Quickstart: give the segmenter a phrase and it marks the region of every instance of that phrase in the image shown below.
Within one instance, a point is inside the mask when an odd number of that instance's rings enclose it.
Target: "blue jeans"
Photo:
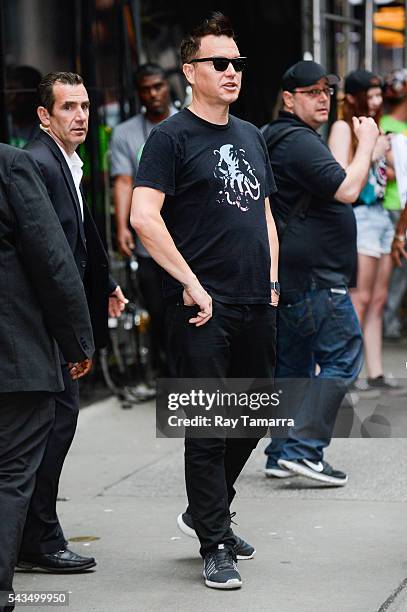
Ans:
[[[276,379],[305,379],[295,384],[288,383],[284,387],[296,403],[288,405],[295,415],[295,425],[290,431],[289,438],[274,438],[265,451],[268,456],[267,467],[275,467],[279,458],[292,460],[304,458],[314,461],[320,461],[323,456],[323,450],[330,442],[338,410],[348,387],[357,377],[363,365],[363,348],[362,335],[358,320],[346,288],[339,287],[328,289],[312,289],[304,293],[285,293],[280,304],[278,314]],[[315,374],[316,363],[320,369],[319,375]],[[303,381],[307,391],[299,389]]]

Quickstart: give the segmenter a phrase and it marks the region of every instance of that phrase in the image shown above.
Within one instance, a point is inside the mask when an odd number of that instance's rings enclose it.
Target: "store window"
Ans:
[[[331,70],[342,76],[354,69],[363,68],[383,74],[394,69],[407,66],[407,52],[405,43],[406,23],[405,19],[407,0],[390,1],[386,0],[304,0],[303,4],[305,17],[312,20],[312,25],[308,25],[309,36],[305,48],[308,54]]]
[[[406,66],[405,31],[406,26],[405,22],[406,8],[407,2],[381,2],[380,5],[376,5],[373,15],[373,49],[372,64],[374,69],[382,75],[392,70]]]

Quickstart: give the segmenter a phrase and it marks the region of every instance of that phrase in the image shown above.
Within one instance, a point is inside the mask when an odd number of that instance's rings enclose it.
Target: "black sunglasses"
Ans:
[[[247,57],[230,58],[220,57],[210,57],[206,58],[193,59],[190,63],[196,63],[212,61],[215,70],[221,72],[226,71],[230,63],[231,63],[235,71],[239,72],[243,71],[246,66],[247,62]]]

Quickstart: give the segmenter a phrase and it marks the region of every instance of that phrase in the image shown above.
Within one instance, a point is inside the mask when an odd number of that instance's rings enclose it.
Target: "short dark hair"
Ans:
[[[202,38],[208,35],[221,36],[226,36],[235,39],[235,35],[229,18],[222,13],[218,12],[213,12],[210,17],[204,20],[203,22],[193,29],[191,33],[182,40],[181,47],[181,59],[183,64],[188,63],[197,56]]]
[[[70,72],[52,72],[47,74],[42,78],[38,88],[40,100],[40,104],[46,108],[50,114],[52,112],[55,101],[55,98],[53,90],[54,83],[60,83],[74,86],[83,84],[83,78],[78,74]]]
[[[139,86],[142,79],[149,76],[154,76],[158,75],[167,81],[167,76],[165,70],[159,65],[155,63],[146,63],[141,65],[136,72],[135,77],[135,83],[137,88]]]

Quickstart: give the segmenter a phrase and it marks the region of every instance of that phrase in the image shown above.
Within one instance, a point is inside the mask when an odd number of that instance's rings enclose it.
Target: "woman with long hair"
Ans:
[[[373,153],[371,166],[366,184],[354,205],[357,228],[358,271],[356,288],[351,290],[351,298],[363,330],[366,366],[368,378],[367,383],[361,390],[368,390],[372,387],[380,390],[384,390],[396,386],[384,377],[382,358],[382,333],[383,311],[387,298],[388,288],[392,267],[390,252],[394,231],[388,211],[382,205],[386,184],[386,154],[390,147],[388,137],[381,133]],[[379,77],[369,71],[357,70],[349,74],[345,80],[345,98],[343,102],[343,119],[335,122],[332,127],[328,143],[335,158],[345,169],[351,162],[355,152],[357,141],[352,125],[352,117],[371,116],[379,124],[383,103],[381,81]]]

